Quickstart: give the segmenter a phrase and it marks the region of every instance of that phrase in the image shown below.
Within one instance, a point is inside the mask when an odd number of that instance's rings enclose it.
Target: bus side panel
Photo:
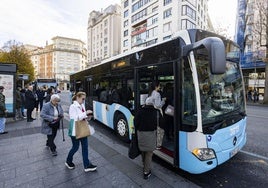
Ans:
[[[96,101],[93,101],[93,109],[94,119],[98,120],[99,121],[107,126],[111,128],[113,128],[113,124],[111,124],[109,113],[109,111],[107,111],[107,110],[110,105],[107,105],[107,104]]]
[[[208,147],[214,149],[218,161],[218,165],[223,163],[228,160],[232,157],[238,152],[242,149],[246,142],[246,130],[245,132],[246,126],[246,117],[238,122],[231,126],[221,129],[217,130],[214,135],[207,135],[207,137]]]
[[[113,129],[114,129],[114,120],[116,112],[120,112],[121,113],[125,116],[128,123],[129,133],[129,139],[131,135],[131,131],[129,130],[133,130],[134,127],[133,122],[133,118],[134,118],[130,111],[125,107],[119,104],[114,104],[110,105],[96,101],[93,101],[93,109],[94,119],[95,119],[109,127]]]
[[[188,134],[189,133],[180,131],[179,134],[179,158],[179,168],[180,168],[190,173],[195,174],[199,174],[210,170],[216,167],[217,166],[217,162],[216,159],[212,159],[205,161],[201,161],[192,154],[187,148],[187,140]]]

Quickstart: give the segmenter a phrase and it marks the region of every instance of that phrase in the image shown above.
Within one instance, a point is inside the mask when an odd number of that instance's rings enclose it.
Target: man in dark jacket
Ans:
[[[41,112],[43,105],[44,98],[45,94],[45,92],[43,88],[44,87],[41,87],[37,89],[36,92],[38,99],[37,104],[38,102],[37,107],[36,111],[37,110],[38,112],[38,106],[40,106],[40,112]]]
[[[146,99],[146,105],[138,110],[135,116],[134,121],[135,128],[137,131],[138,145],[141,152],[143,165],[144,166],[143,171],[144,175],[144,179],[148,179],[150,177],[151,173],[151,164],[153,153],[156,147],[157,138],[156,134],[157,126],[157,118],[158,110],[154,108],[153,104],[150,104]]]
[[[36,119],[32,118],[32,111],[34,110],[36,102],[36,98],[34,93],[33,90],[33,86],[29,86],[26,92],[25,93],[25,107],[27,110],[27,122],[31,122]]]

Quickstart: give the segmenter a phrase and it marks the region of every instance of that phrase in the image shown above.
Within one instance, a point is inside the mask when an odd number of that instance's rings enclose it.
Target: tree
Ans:
[[[265,83],[264,98],[263,102],[264,104],[268,104],[268,4],[267,0],[261,0],[263,1],[254,2],[256,3],[256,7],[258,14],[258,16],[255,24],[254,25],[253,31],[256,36],[257,44],[260,45],[256,48],[260,48],[265,47],[266,54],[264,59],[262,60],[266,63],[265,70]]]
[[[17,64],[17,74],[28,74],[30,79],[25,82],[30,82],[34,80],[34,68],[29,55],[27,52],[27,51],[21,43],[14,41],[8,41],[2,48],[0,51],[0,62],[5,63],[13,63]]]

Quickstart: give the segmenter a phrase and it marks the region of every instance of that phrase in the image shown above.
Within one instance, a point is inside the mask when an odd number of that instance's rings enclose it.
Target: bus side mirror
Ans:
[[[220,38],[216,37],[208,37],[204,39],[189,45],[184,46],[182,50],[183,56],[187,56],[191,51],[196,50],[202,48],[206,48],[206,49],[208,52],[210,67],[212,75],[213,74],[221,74],[225,73],[226,69],[226,60],[225,47],[223,42]]]

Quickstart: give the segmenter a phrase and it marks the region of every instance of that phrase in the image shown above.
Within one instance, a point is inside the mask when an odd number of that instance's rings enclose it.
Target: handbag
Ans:
[[[133,133],[132,134],[132,138],[130,144],[129,150],[128,151],[128,155],[130,159],[134,159],[140,155],[141,153],[140,149],[139,151],[138,142],[137,135]]]
[[[94,134],[95,133],[95,129],[91,126],[90,126],[86,120],[78,120],[80,121],[76,121],[75,124],[75,133],[76,139],[78,139],[86,137]]]
[[[165,110],[165,114],[170,116],[174,116],[174,107],[172,105],[168,105]]]

